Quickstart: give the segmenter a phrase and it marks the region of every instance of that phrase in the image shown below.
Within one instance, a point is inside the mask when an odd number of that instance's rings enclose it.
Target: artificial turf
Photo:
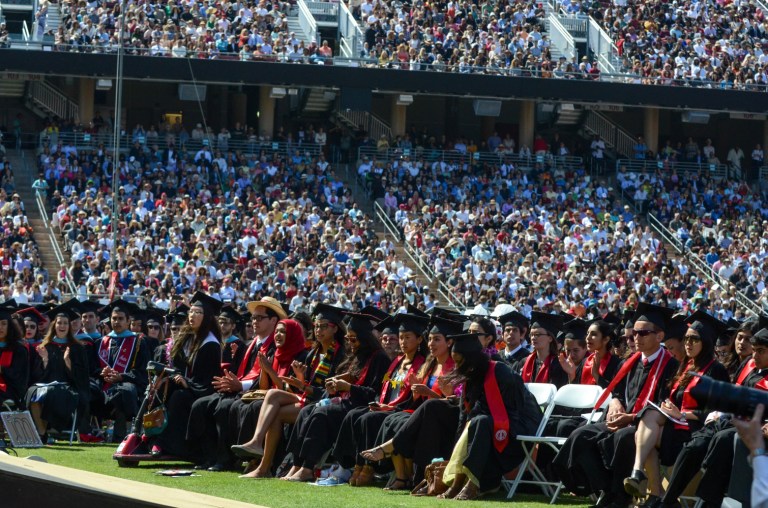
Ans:
[[[237,478],[237,473],[226,472],[220,473],[194,472],[200,476],[182,477],[166,477],[154,474],[161,469],[190,469],[190,464],[180,463],[147,462],[133,468],[120,468],[112,458],[115,445],[75,444],[71,446],[64,444],[35,449],[17,449],[19,457],[34,455],[41,456],[50,463],[121,478],[175,488],[262,505],[272,508],[333,508],[367,506],[372,507],[415,507],[454,506],[459,502],[448,500],[438,500],[433,497],[413,497],[404,492],[387,492],[382,490],[383,485],[364,488],[353,488],[346,485],[335,487],[319,487],[276,480],[246,480]],[[543,508],[548,505],[548,499],[541,495],[521,494],[511,501],[516,507]],[[505,494],[501,492],[467,505],[478,508],[499,507],[501,503],[506,503]],[[589,504],[587,500],[561,494],[557,505],[582,506]]]

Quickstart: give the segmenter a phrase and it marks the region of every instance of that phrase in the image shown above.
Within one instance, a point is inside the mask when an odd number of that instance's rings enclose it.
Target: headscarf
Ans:
[[[276,348],[272,366],[279,376],[285,376],[290,374],[291,370],[291,364],[294,359],[301,351],[305,350],[305,346],[303,330],[299,323],[292,319],[284,319],[278,322],[278,324],[283,323],[286,329],[286,338],[284,344],[280,347]]]

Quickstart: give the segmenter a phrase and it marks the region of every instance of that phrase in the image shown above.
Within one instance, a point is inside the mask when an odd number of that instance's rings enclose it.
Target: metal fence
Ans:
[[[407,149],[389,148],[385,150],[379,150],[375,147],[363,147],[358,148],[358,161],[366,157],[382,162],[395,160],[406,156],[414,160],[423,160],[427,162],[444,161],[448,163],[463,164],[470,164],[485,163],[492,164],[513,163],[517,169],[527,170],[539,165],[547,165],[553,167],[576,168],[584,168],[584,162],[581,157],[573,156],[532,155],[528,156],[510,153],[481,152],[465,153],[453,150],[439,150],[418,147],[414,149]]]
[[[729,170],[729,166],[722,164],[694,163],[690,162],[677,162],[666,160],[646,159],[642,160],[638,159],[617,159],[616,164],[617,174],[621,168],[625,168],[630,172],[648,172],[652,173],[659,171],[663,173],[667,173],[674,170],[676,174],[682,177],[687,177],[692,175],[703,176],[707,176],[719,180],[727,178],[730,176],[738,178],[741,176]]]
[[[560,17],[553,15],[549,15],[549,33],[553,45],[560,51],[567,61],[571,62],[578,61],[578,52],[574,38],[567,28],[561,23]]]

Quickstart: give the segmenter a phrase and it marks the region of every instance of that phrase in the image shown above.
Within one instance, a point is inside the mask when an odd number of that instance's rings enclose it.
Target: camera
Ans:
[[[163,373],[168,376],[175,376],[181,373],[176,369],[168,367],[160,362],[150,361],[147,365],[146,369],[149,375],[157,376]]]
[[[698,382],[689,392],[697,402],[708,410],[729,413],[743,417],[752,417],[756,407],[761,403],[768,406],[768,392],[714,380],[707,377],[699,376]]]

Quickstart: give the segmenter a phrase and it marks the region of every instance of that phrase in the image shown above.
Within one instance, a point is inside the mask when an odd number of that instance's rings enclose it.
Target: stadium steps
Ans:
[[[46,228],[43,218],[37,205],[35,193],[32,188],[31,183],[36,177],[36,173],[29,163],[29,159],[21,157],[14,151],[8,151],[8,158],[15,169],[14,173],[16,190],[25,206],[25,211],[34,233],[34,237],[38,245],[42,264],[46,267],[51,277],[58,272],[60,267],[54,251],[53,245],[54,237],[58,242],[58,233],[51,228]],[[61,249],[67,264],[69,260],[68,253]]]
[[[315,114],[328,112],[335,103],[336,93],[320,88],[311,88],[303,109],[303,114]]]
[[[294,32],[299,40],[304,42],[305,46],[309,46],[313,42],[305,32],[302,28],[299,22],[298,13],[298,9],[292,10],[287,18],[287,23],[289,32]]]
[[[63,3],[61,2],[59,3],[53,3],[49,4],[49,9],[46,18],[45,33],[53,33],[55,34],[61,24],[62,17],[62,13],[61,11]]]
[[[25,81],[18,81],[7,79],[3,79],[5,80],[0,80],[0,97],[14,98],[23,97],[25,90]]]

